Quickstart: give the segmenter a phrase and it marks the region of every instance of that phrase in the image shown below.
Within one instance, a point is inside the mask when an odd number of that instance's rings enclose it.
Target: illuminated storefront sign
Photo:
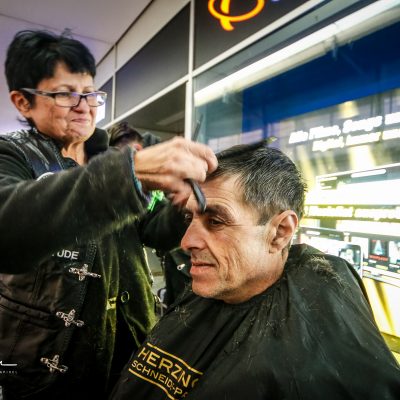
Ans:
[[[305,206],[305,216],[309,218],[329,218],[348,219],[367,220],[400,222],[400,207],[367,207],[345,206],[337,205],[331,206],[313,205]]]
[[[288,144],[292,145],[312,142],[312,151],[318,151],[323,152],[330,149],[341,148],[383,141],[400,138],[400,128],[393,128],[392,125],[400,123],[400,111],[386,115],[356,120],[348,119],[343,122],[342,127],[338,125],[311,127],[308,131],[302,130],[291,132],[289,136]],[[374,131],[378,128],[383,128],[382,130]],[[383,129],[386,127],[390,127],[390,129]]]
[[[223,29],[227,31],[231,31],[234,30],[233,22],[241,22],[252,18],[260,13],[264,7],[265,3],[265,0],[257,0],[255,7],[248,12],[244,14],[238,15],[230,15],[230,8],[231,0],[221,0],[220,5],[220,13],[216,8],[216,0],[209,0],[208,5],[208,9],[211,14],[216,18],[220,20],[220,23]]]

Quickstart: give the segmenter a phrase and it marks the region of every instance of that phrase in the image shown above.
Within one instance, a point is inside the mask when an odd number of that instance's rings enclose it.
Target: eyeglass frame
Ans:
[[[81,102],[82,98],[85,98],[87,103],[90,107],[99,107],[105,104],[107,97],[107,93],[102,91],[97,91],[85,93],[72,92],[64,91],[57,91],[53,92],[49,91],[45,91],[29,88],[21,88],[20,91],[24,91],[31,94],[40,96],[53,98],[56,106],[67,108],[69,107],[72,108],[79,106],[80,102]],[[75,105],[63,105],[57,104],[56,96],[60,94],[70,95],[74,98],[79,99]],[[97,105],[90,105],[87,99],[88,96],[100,95],[104,96],[104,103]]]

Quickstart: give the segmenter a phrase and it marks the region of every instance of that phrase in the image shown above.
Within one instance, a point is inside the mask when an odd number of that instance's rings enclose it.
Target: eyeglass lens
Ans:
[[[95,107],[103,105],[105,103],[106,95],[103,93],[94,92],[94,93],[81,94],[72,92],[67,92],[65,93],[59,93],[55,94],[55,100],[57,105],[73,107],[78,105],[83,97],[85,98],[89,106]]]

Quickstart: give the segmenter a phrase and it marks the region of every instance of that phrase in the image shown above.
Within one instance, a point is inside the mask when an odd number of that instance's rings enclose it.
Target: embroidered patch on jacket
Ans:
[[[183,360],[155,346],[150,343],[146,342],[140,349],[133,360],[129,368],[129,372],[150,383],[157,386],[166,393],[169,399],[174,400],[186,397],[188,391],[194,387],[203,373],[195,369],[190,366]]]

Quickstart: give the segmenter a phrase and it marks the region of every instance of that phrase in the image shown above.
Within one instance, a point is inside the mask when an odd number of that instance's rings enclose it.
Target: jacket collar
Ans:
[[[96,155],[106,151],[108,148],[109,138],[105,129],[95,128],[94,132],[90,138],[86,140],[85,145],[85,150],[89,158]],[[52,141],[60,148],[60,144],[53,139],[48,136],[41,134],[36,128],[32,128],[33,132],[39,135],[46,140]]]

